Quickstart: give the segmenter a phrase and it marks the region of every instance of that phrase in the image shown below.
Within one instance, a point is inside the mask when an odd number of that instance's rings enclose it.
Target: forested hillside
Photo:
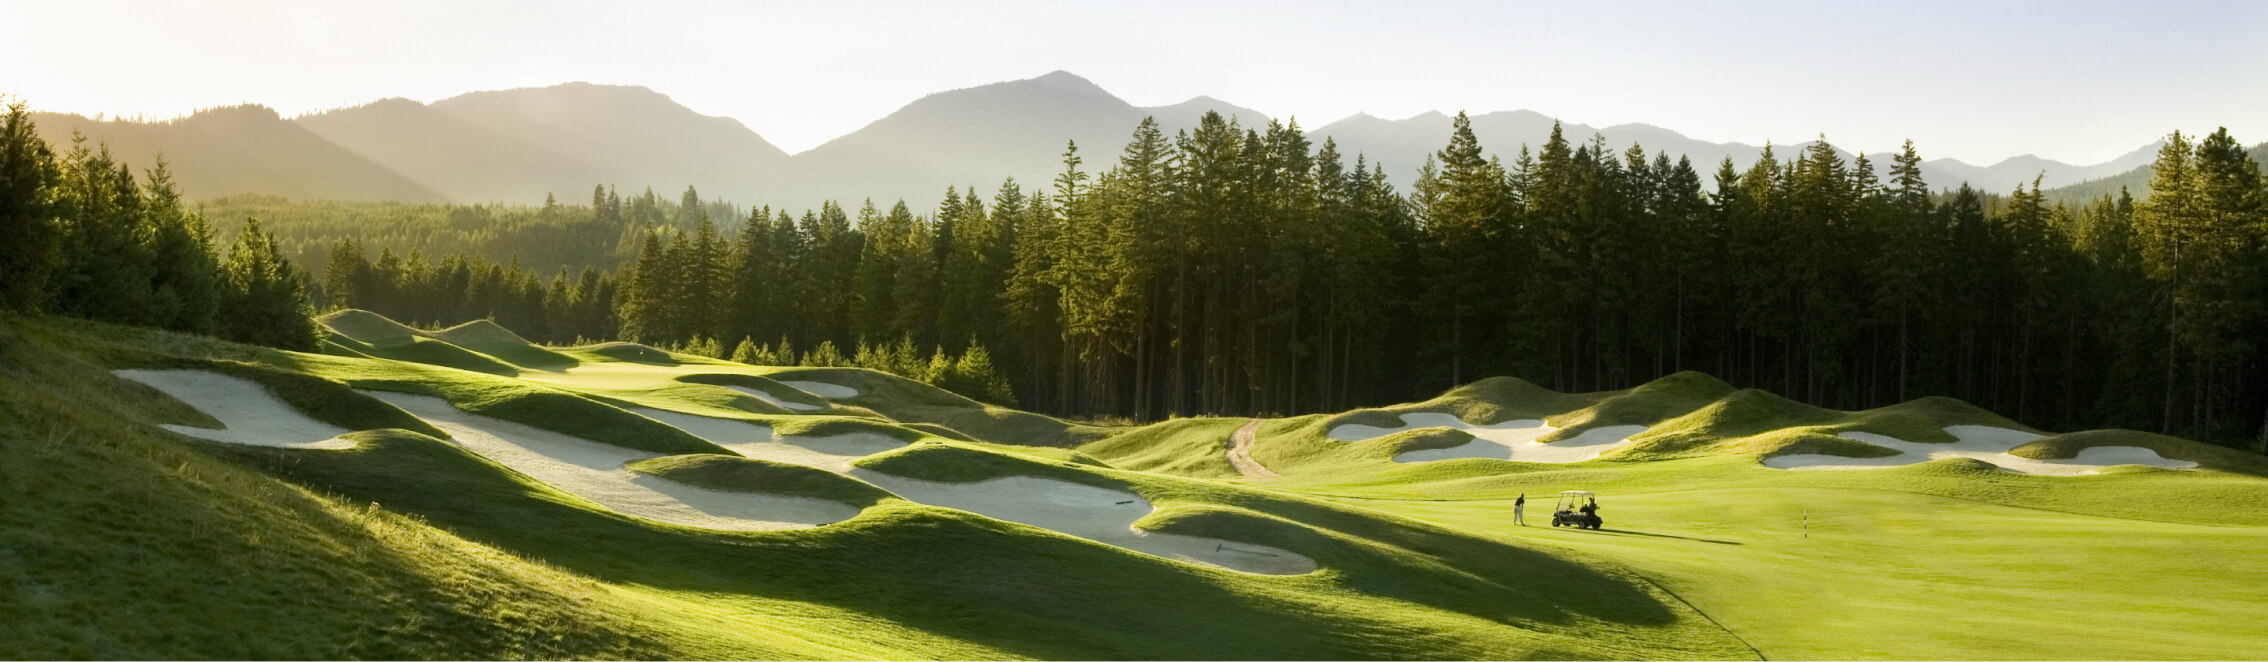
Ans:
[[[35,120],[20,102],[0,114],[0,312],[49,312],[99,321],[189,332],[288,349],[315,350],[318,341],[301,273],[278,252],[272,238],[254,221],[247,221],[224,253],[214,250],[214,234],[206,222],[183,202],[165,162],[159,161],[139,175],[105,146],[74,142],[58,152],[38,136]]]
[[[48,114],[35,117],[50,144],[64,144],[76,130],[125,154],[168,154],[186,197],[199,200],[247,194],[326,200],[534,204],[548,196],[579,199],[581,188],[597,181],[628,191],[694,186],[711,197],[813,210],[827,201],[929,199],[946,186],[988,186],[1008,177],[1037,182],[1051,177],[1055,152],[1068,139],[1095,153],[1115,153],[1127,143],[1127,127],[1152,116],[1167,136],[1196,128],[1203,113],[1216,112],[1253,128],[1272,121],[1267,114],[1204,95],[1169,106],[1140,107],[1073,73],[1058,70],[1045,75],[928,94],[865,126],[792,156],[735,119],[702,115],[647,87],[579,83],[468,93],[427,103],[396,97],[288,118],[257,104],[211,109],[177,120],[144,123]],[[1576,143],[1601,135],[1610,146],[1640,144],[1709,165],[1729,157],[1742,170],[1756,162],[1765,146],[1739,142],[1711,142],[1640,122],[1592,127],[1530,109],[1473,114],[1471,126],[1484,148],[1503,154],[1540,149],[1555,126]],[[1344,154],[1365,154],[1397,188],[1408,189],[1452,125],[1449,115],[1431,111],[1395,121],[1360,113],[1305,132],[1312,144],[1335,139]],[[2024,154],[1981,166],[1950,159],[1926,160],[1918,167],[1942,192],[1964,182],[1995,192],[2038,180],[2047,188],[2114,176],[2150,162],[2158,146],[2146,145],[2105,163],[2068,164]],[[1777,145],[1785,153],[1809,148],[1806,140]],[[1895,155],[1875,150],[1867,156],[1884,163]],[[2117,192],[2115,185],[2086,196]]]
[[[1249,127],[1209,112],[1195,129],[1172,138],[1146,120],[1110,163],[1072,147],[1052,183],[1009,182],[987,193],[948,188],[937,205],[877,200],[793,210],[705,201],[691,188],[674,200],[595,187],[589,200],[532,207],[309,203],[245,196],[206,206],[225,234],[247,216],[267,221],[280,257],[312,265],[319,306],[365,308],[421,324],[449,324],[487,316],[548,342],[618,338],[777,361],[854,362],[916,372],[981,348],[1024,405],[1060,414],[1128,417],[1328,411],[1409,398],[1487,375],[1514,375],[1568,391],[1620,389],[1691,368],[1831,407],[1857,410],[1930,394],[1958,397],[2042,428],[2133,427],[2254,446],[2268,421],[2268,364],[2255,339],[2268,336],[2268,231],[2258,164],[2225,130],[2200,139],[2174,134],[2156,160],[2152,199],[2107,196],[2057,205],[2035,184],[1997,196],[1965,187],[1934,194],[1911,144],[1884,169],[1819,142],[1788,159],[1768,152],[1752,166],[1696,164],[1668,153],[1553,137],[1536,153],[1486,155],[1463,117],[1407,195],[1367,158],[1309,142],[1296,123]],[[64,172],[120,168],[93,153],[63,156]]]
[[[1870,407],[1928,394],[1957,396],[2043,427],[2124,426],[2252,442],[2268,395],[2256,378],[2264,308],[2258,166],[2223,132],[2198,141],[2177,134],[2160,156],[2161,186],[2190,192],[2180,199],[2049,205],[2037,186],[1994,196],[1966,188],[1933,197],[1911,146],[1882,173],[1821,143],[1791,158],[1700,168],[1667,154],[1553,140],[1539,153],[1490,158],[1461,121],[1416,190],[1400,196],[1376,166],[1306,142],[1294,124],[1248,129],[1215,116],[1176,141],[1146,123],[1113,165],[1094,168],[1077,151],[1044,189],[1011,182],[989,195],[950,189],[935,209],[871,203],[797,212],[760,208],[739,219],[676,216],[676,223],[630,223],[612,201],[561,213],[640,233],[637,257],[617,273],[552,274],[553,264],[488,268],[519,293],[518,313],[486,309],[515,328],[544,328],[551,338],[619,336],[664,344],[707,339],[723,354],[744,339],[771,355],[907,345],[916,356],[982,345],[1006,369],[1022,402],[1054,412],[1157,418],[1172,414],[1327,411],[1407,397],[1486,375],[1513,374],[1564,390],[1620,389],[1681,369],[1699,369],[1836,408]],[[396,257],[369,263],[370,282],[394,282],[406,301],[479,299],[463,278],[408,267]],[[360,291],[332,293],[331,301],[439,324],[470,319],[484,308],[437,316],[373,301]],[[542,327],[533,310],[586,310],[612,284],[613,327],[585,314],[552,314]],[[677,209],[706,208],[688,193]]]

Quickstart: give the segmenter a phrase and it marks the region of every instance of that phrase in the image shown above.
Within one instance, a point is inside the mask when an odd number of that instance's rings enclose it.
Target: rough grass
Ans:
[[[359,445],[353,452],[291,459],[269,449],[239,448],[242,461],[294,478],[422,514],[476,539],[529,553],[611,584],[650,586],[703,597],[712,608],[772,615],[791,602],[804,621],[745,635],[706,654],[729,657],[781,656],[751,644],[794,645],[787,657],[1164,658],[1508,658],[1741,657],[1742,648],[1696,615],[1632,579],[1408,522],[1308,501],[1255,495],[1267,509],[1310,508],[1334,525],[1405,540],[1372,548],[1374,562],[1326,574],[1286,578],[1253,576],[1197,567],[954,511],[885,500],[852,520],[814,529],[759,533],[710,533],[631,520],[593,511],[438,442],[403,438]],[[1516,594],[1491,583],[1470,599],[1431,595],[1445,586],[1476,590],[1451,562],[1509,555],[1501,560],[1555,586]],[[1430,561],[1408,547],[1431,539],[1423,549],[1454,558]],[[1488,614],[1466,614],[1450,606],[1491,603]],[[1301,545],[1329,555],[1321,537]],[[1199,484],[1180,488],[1191,495],[1215,488]],[[1412,563],[1432,564],[1427,570],[1404,570]]]
[[[687,383],[720,386],[736,386],[755,390],[771,396],[781,401],[818,407],[818,409],[797,411],[757,399],[749,398],[756,405],[769,411],[765,413],[802,414],[827,413],[832,404],[826,400],[784,385],[773,379],[754,375],[733,373],[697,373],[677,377],[676,380]]]
[[[2207,464],[2206,471],[2131,470],[2084,477],[2024,476],[1963,459],[1863,471],[1793,472],[1760,467],[1758,459],[1779,452],[1879,453],[1836,434],[1861,429],[1918,441],[1946,441],[1945,424],[2017,425],[1959,402],[1934,397],[1858,413],[1809,408],[1755,391],[1734,392],[1671,416],[1713,388],[1689,375],[1614,394],[1556,395],[1515,380],[1488,380],[1425,402],[1361,414],[1288,418],[1263,424],[1255,457],[1287,475],[1258,489],[1219,479],[1222,445],[1241,419],[1188,419],[1130,431],[1068,450],[944,440],[935,430],[860,416],[890,404],[853,397],[854,416],[758,416],[784,435],[869,431],[919,443],[860,462],[885,473],[956,482],[1029,474],[1136,492],[1157,506],[1139,528],[1276,546],[1317,559],[1314,574],[1260,577],[1175,562],[947,509],[878,498],[853,520],[811,529],[750,534],[701,531],[615,515],[421,433],[360,432],[354,449],[315,451],[178,443],[140,424],[200,417],[107,369],[180,359],[443,392],[471,401],[553,391],[591,405],[655,399],[729,413],[722,389],[675,381],[676,369],[738,371],[684,356],[670,369],[618,371],[541,383],[411,363],[280,352],[67,320],[0,323],[0,555],[0,583],[23,598],[0,602],[0,641],[29,657],[1254,658],[1848,658],[1852,659],[2249,658],[2268,643],[2254,623],[2268,569],[2252,560],[2268,541],[2268,482],[2234,451],[2122,430],[2056,435],[2019,451],[2052,458],[2095,445],[2136,445]],[[1530,417],[1593,425],[1661,417],[1653,447],[1599,461],[1554,466],[1467,459],[1397,465],[1391,455],[1439,430],[1359,442],[1327,440],[1323,432],[1346,419],[1416,410],[1449,411],[1477,424]],[[1509,525],[1509,498],[1568,489],[1599,491],[1610,529],[1596,532]],[[774,465],[681,455],[648,467],[720,486],[792,483]],[[585,350],[563,350],[590,368],[626,365]]]
[[[1131,429],[1079,446],[1078,451],[1120,468],[1203,478],[1233,478],[1240,475],[1224,455],[1231,435],[1246,419],[1212,418],[1187,418],[1171,420]]]
[[[615,590],[558,568],[455,537],[411,517],[299,488],[197,452],[138,421],[170,406],[115,383],[105,367],[86,362],[71,345],[92,340],[51,335],[59,323],[0,317],[0,505],[0,581],[10,597],[0,601],[0,641],[10,658],[477,658],[656,657],[674,655],[668,634],[635,625]]]
[[[1636,388],[1607,395],[1591,406],[1547,418],[1545,423],[1560,429],[1539,439],[1545,443],[1574,437],[1591,428],[1622,425],[1654,425],[1663,421],[1683,416],[1733,394],[1736,390],[1724,382],[1704,373],[1685,371],[1657,379]]]
[[[871,506],[891,496],[889,492],[854,478],[815,468],[737,456],[696,454],[658,457],[631,463],[628,467],[634,471],[713,490],[766,493],[789,496],[804,496],[836,501],[862,507]]]
[[[813,381],[854,388],[859,395],[834,401],[857,405],[899,422],[937,424],[977,439],[997,443],[1038,446],[1071,447],[1100,438],[1111,429],[1077,424],[1046,416],[982,403],[927,384],[881,372],[856,368],[785,368],[764,375],[775,381]]]
[[[2050,436],[2010,450],[2010,454],[2037,459],[2068,459],[2076,456],[2079,451],[2098,446],[2129,446],[2151,449],[2163,457],[2196,462],[2206,469],[2257,476],[2268,477],[2268,457],[2220,446],[2152,433],[2125,429],[2108,429],[2083,431]]]
[[[506,329],[489,320],[475,320],[433,333],[436,338],[465,349],[479,353],[522,368],[557,371],[570,368],[581,363],[576,358],[532,344]]]
[[[854,466],[893,475],[937,482],[966,483],[1004,477],[1029,475],[1113,489],[1126,489],[1126,482],[1079,468],[1081,463],[1069,460],[1049,460],[959,444],[925,441],[861,458],[853,462]]]
[[[682,357],[645,345],[626,342],[608,342],[581,348],[582,353],[608,360],[666,366],[680,366]]]

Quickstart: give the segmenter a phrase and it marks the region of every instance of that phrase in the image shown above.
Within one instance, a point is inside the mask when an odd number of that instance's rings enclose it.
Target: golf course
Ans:
[[[2259,657],[2268,635],[2254,624],[2268,584],[2268,459],[2143,431],[2041,431],[1952,399],[1931,397],[1866,411],[1824,410],[1687,371],[1618,392],[1558,393],[1509,377],[1483,378],[1422,402],[1286,418],[1178,418],[1140,426],[1088,424],[985,404],[915,381],[865,369],[749,365],[624,343],[542,347],[490,322],[421,330],[361,310],[325,314],[321,353],[287,352],[162,331],[48,317],[0,319],[0,547],[13,599],[0,604],[0,637],[17,657],[384,657],[1300,659],[2219,659]],[[1552,527],[1553,500],[1570,489],[1595,493],[1603,528]],[[1513,500],[1525,496],[1526,527],[1514,524]]]

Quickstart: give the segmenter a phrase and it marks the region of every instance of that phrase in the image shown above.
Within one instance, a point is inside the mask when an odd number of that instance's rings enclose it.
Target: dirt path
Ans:
[[[1250,452],[1256,441],[1256,433],[1262,423],[1262,419],[1252,419],[1232,433],[1231,446],[1226,454],[1229,461],[1244,477],[1256,479],[1279,478],[1279,474],[1265,467],[1250,456]]]

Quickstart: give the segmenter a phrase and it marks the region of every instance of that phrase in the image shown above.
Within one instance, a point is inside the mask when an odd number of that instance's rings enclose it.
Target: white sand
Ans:
[[[825,409],[825,406],[786,401],[763,391],[743,386],[726,386],[726,388],[748,395],[772,404],[792,410],[803,411],[812,411]]]
[[[1134,493],[1033,476],[1011,476],[969,483],[945,483],[905,478],[864,469],[853,469],[850,474],[919,503],[958,509],[1006,521],[1016,522],[1160,557],[1251,573],[1285,575],[1310,573],[1318,567],[1311,558],[1279,548],[1212,538],[1150,532],[1134,528],[1133,524],[1153,511],[1153,505]]]
[[[824,398],[831,399],[857,397],[860,392],[854,388],[821,382],[807,381],[782,381],[781,384]]]
[[[1479,458],[1538,463],[1573,463],[1594,459],[1606,452],[1630,444],[1629,438],[1645,431],[1648,427],[1638,425],[1606,426],[1590,429],[1572,438],[1548,443],[1536,442],[1538,438],[1559,430],[1541,420],[1523,419],[1488,425],[1472,425],[1450,414],[1434,412],[1402,413],[1403,426],[1390,428],[1353,424],[1336,426],[1326,433],[1330,438],[1348,441],[1366,440],[1417,428],[1445,427],[1464,431],[1476,437],[1472,441],[1450,448],[1416,450],[1399,454],[1393,459],[1398,462],[1416,462],[1463,458]]]
[[[905,442],[872,432],[856,432],[827,436],[775,435],[769,426],[760,423],[704,416],[647,408],[632,408],[632,412],[678,428],[747,457],[819,468],[840,473],[848,471],[850,462],[861,457],[905,446]]]
[[[711,490],[634,472],[623,466],[629,462],[661,456],[657,453],[621,448],[512,422],[466,413],[440,398],[387,392],[365,392],[420,417],[450,433],[458,445],[523,474],[623,514],[692,527],[726,530],[770,530],[808,527],[842,521],[859,514],[859,508],[829,499]]]
[[[148,385],[181,401],[221,422],[225,429],[214,429],[168,424],[160,427],[185,435],[226,443],[304,449],[340,449],[354,447],[355,441],[337,438],[352,431],[314,420],[280,400],[258,383],[214,372],[195,370],[117,370],[114,375]]]
[[[2006,451],[2039,439],[2040,435],[2016,430],[1986,426],[1956,425],[1943,428],[1958,439],[1953,443],[1915,443],[1879,434],[1860,431],[1843,432],[1840,436],[1899,451],[1898,455],[1875,458],[1858,458],[1813,454],[1791,454],[1766,458],[1761,462],[1768,467],[1795,470],[1847,470],[1900,466],[1948,458],[1969,458],[1990,463],[2010,472],[2040,475],[2071,476],[2097,474],[2103,469],[2119,465],[2146,465],[2179,469],[2195,468],[2198,463],[2164,458],[2152,449],[2127,446],[2101,446],[2082,449],[2071,459],[2041,460],[2011,455]]]
[[[905,478],[849,465],[856,458],[905,446],[904,442],[871,431],[812,437],[789,435],[775,438],[769,427],[754,423],[649,409],[635,409],[639,413],[753,458],[805,465],[857,477],[913,502],[963,510],[1002,520],[1016,522],[1157,556],[1240,571],[1267,574],[1303,574],[1317,568],[1312,558],[1272,547],[1208,538],[1147,532],[1133,527],[1133,523],[1153,511],[1152,505],[1134,493],[1033,476],[1012,476],[967,483],[948,483]]]

